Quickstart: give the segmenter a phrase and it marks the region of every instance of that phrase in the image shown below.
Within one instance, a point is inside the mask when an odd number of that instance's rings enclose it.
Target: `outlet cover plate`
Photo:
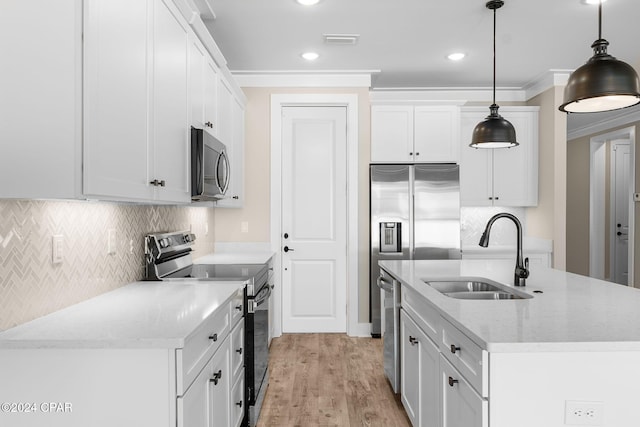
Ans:
[[[604,406],[603,402],[589,401],[565,401],[565,425],[588,426],[603,426],[604,414]]]

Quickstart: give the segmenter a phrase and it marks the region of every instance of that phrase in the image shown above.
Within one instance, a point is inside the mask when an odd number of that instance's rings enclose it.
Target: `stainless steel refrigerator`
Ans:
[[[460,214],[459,167],[455,164],[391,164],[370,166],[370,314],[372,326],[371,335],[378,338],[381,333],[381,291],[376,282],[379,276],[378,260],[387,260],[459,259],[461,255],[460,250]]]

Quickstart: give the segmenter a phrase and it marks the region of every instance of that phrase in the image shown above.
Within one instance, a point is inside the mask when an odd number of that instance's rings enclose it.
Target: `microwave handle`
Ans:
[[[229,186],[230,174],[229,162],[225,150],[222,150],[220,154],[218,162],[224,162],[225,168],[225,176],[224,180],[223,187],[220,188],[222,194],[225,194]]]

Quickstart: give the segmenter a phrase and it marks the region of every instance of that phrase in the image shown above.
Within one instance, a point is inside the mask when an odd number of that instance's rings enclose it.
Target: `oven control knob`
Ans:
[[[166,238],[162,238],[164,239],[160,239],[159,243],[161,248],[165,248],[169,246],[169,240]]]

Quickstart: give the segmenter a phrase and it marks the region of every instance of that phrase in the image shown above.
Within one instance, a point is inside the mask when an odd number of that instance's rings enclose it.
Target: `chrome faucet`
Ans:
[[[526,279],[529,275],[529,259],[526,258],[523,264],[522,241],[522,226],[517,217],[509,213],[498,213],[489,220],[478,244],[482,247],[488,247],[491,227],[496,220],[500,218],[507,218],[512,220],[516,226],[517,232],[517,255],[514,276],[514,286],[525,286]]]

